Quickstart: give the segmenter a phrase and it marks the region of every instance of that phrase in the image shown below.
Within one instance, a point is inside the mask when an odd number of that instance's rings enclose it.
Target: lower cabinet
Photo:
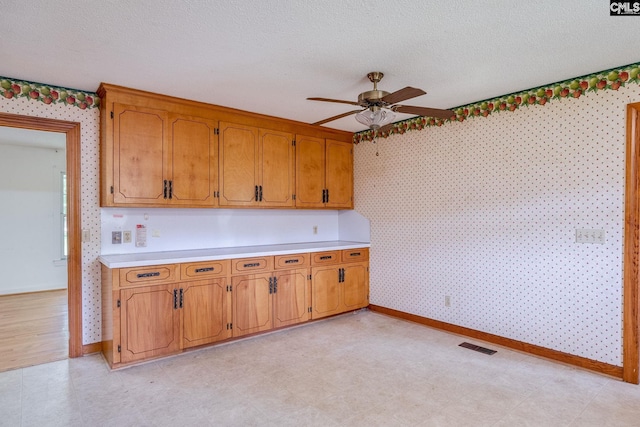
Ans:
[[[316,319],[368,306],[368,266],[365,262],[358,264],[344,264],[335,266],[317,267],[312,267],[312,287],[313,291],[312,306],[312,318]]]
[[[183,336],[183,349],[211,343],[231,338],[231,293],[226,278],[220,278],[188,283],[184,286],[181,316]]]
[[[189,283],[169,285],[160,285],[121,290],[121,362],[126,363],[175,353],[182,349],[207,344],[226,339],[231,337],[229,301],[230,295],[226,285],[226,279],[213,279]]]
[[[117,367],[152,358],[178,353],[186,349],[296,324],[368,306],[368,249],[349,252],[339,251],[193,263],[171,264],[148,267],[111,269],[102,266],[103,336],[103,352],[111,367]]]
[[[121,362],[126,363],[177,352],[181,348],[180,335],[180,312],[175,308],[174,301],[175,286],[170,285],[158,285],[152,286],[121,290]]]

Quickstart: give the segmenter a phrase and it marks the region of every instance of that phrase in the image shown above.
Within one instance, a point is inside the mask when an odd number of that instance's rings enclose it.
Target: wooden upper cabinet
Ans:
[[[351,143],[347,143],[326,139],[326,185],[328,201],[325,206],[332,208],[343,208],[348,209],[353,208],[353,147]]]
[[[258,128],[229,123],[220,123],[220,133],[219,137],[220,147],[220,206],[254,206],[258,204],[257,178],[258,172]]]
[[[350,133],[262,115],[102,83],[97,92],[101,98],[100,115],[100,205],[104,207],[153,207],[302,208],[353,209],[353,157]]]
[[[296,207],[314,208],[353,209],[353,157],[352,144],[344,142],[298,135],[296,139]]]
[[[295,177],[295,158],[293,140],[293,135],[289,133],[261,129],[259,133],[259,187],[260,205],[266,207],[293,207],[295,202],[293,198]]]
[[[215,196],[218,182],[217,160],[218,148],[216,129],[217,123],[208,119],[177,115],[154,109],[115,103],[113,123],[113,205],[146,205],[165,206],[170,205],[214,207],[217,203]]]
[[[296,135],[296,207],[317,208],[324,207],[325,175],[325,139]]]
[[[118,104],[116,103],[113,110],[113,185],[111,191],[115,204],[165,204],[164,189],[165,170],[169,167],[168,146],[168,114],[164,111],[141,107]]]
[[[293,193],[294,173],[294,155],[293,138],[291,134],[283,132],[261,129],[254,127],[222,122],[220,126],[220,205],[238,207],[294,207]]]
[[[201,118],[170,114],[170,159],[171,163],[168,169],[171,173],[170,182],[170,194],[169,203],[177,205],[200,206],[215,206],[218,200],[214,197],[218,187],[218,142],[216,132],[217,122]]]

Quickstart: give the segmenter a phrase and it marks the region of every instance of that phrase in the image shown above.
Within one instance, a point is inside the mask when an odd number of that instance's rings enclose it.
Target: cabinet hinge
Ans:
[[[117,301],[117,308],[120,308],[121,306],[121,301],[119,298]]]
[[[308,312],[311,313],[312,313],[312,308],[310,305],[308,308]]]
[[[115,118],[114,117],[114,113],[115,112],[111,111],[110,114],[111,119]]]
[[[214,130],[214,134],[217,135],[219,135],[219,128],[215,128]]]
[[[227,288],[227,292],[232,292],[232,285],[228,285]]]
[[[118,353],[121,353],[121,345],[118,345],[117,348]]]
[[[310,273],[308,276],[308,280],[312,280],[312,276]]]
[[[293,200],[296,200],[296,194],[293,194],[292,197]]]
[[[296,140],[294,140],[296,139],[292,140],[292,146],[294,146],[295,148],[296,144]]]
[[[114,186],[110,186],[110,193],[113,194],[114,194]]]

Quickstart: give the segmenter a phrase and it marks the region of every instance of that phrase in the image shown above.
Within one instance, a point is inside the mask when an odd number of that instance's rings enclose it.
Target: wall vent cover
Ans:
[[[459,346],[486,354],[491,355],[495,354],[497,352],[496,350],[492,350],[487,348],[472,344],[470,343],[464,342],[459,345]]]

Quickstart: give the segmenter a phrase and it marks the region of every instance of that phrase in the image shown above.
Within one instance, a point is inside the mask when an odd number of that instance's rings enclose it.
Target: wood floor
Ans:
[[[69,339],[68,324],[67,289],[61,290],[3,296],[0,296],[0,372],[23,367],[64,359],[68,358],[68,343]]]

